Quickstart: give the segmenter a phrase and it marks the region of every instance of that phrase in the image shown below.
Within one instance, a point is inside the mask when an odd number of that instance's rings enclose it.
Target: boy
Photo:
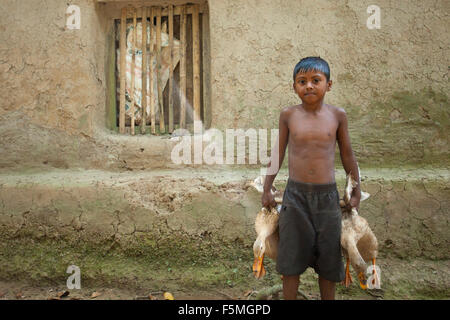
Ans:
[[[266,207],[277,205],[270,191],[273,182],[283,161],[287,144],[289,146],[288,158],[289,176],[284,195],[279,220],[279,242],[277,262],[277,271],[283,275],[283,293],[285,299],[296,299],[300,275],[309,267],[313,267],[319,276],[320,295],[322,299],[335,299],[335,283],[344,280],[344,268],[342,260],[340,243],[341,225],[341,212],[334,174],[335,145],[337,140],[339,146],[341,159],[346,173],[351,173],[355,181],[359,181],[359,174],[356,160],[351,147],[346,112],[341,108],[324,104],[325,93],[331,89],[330,71],[328,63],[319,57],[308,57],[301,60],[294,69],[294,90],[301,100],[302,104],[285,108],[280,112],[279,129],[278,154],[272,155],[273,159],[269,164],[270,168],[273,162],[278,164],[266,176],[262,198],[262,205]],[[349,206],[359,208],[361,193],[359,184],[352,194]]]

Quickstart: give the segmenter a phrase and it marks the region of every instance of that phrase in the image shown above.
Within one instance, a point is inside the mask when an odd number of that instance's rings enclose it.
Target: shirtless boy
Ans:
[[[348,123],[346,113],[342,108],[324,104],[325,93],[331,89],[330,71],[328,63],[319,57],[308,57],[301,60],[295,67],[293,76],[294,80],[293,86],[294,90],[301,100],[302,104],[285,108],[281,111],[279,121],[279,141],[278,164],[275,169],[275,175],[267,173],[262,198],[262,205],[266,207],[276,205],[270,190],[284,158],[286,147],[289,146],[288,158],[289,176],[284,195],[279,220],[279,242],[277,262],[277,271],[283,275],[283,293],[285,299],[296,299],[301,274],[309,267],[313,267],[319,276],[320,295],[322,299],[335,299],[335,283],[344,280],[344,268],[341,253],[340,241],[341,227],[341,210],[339,204],[339,196],[336,186],[334,172],[335,148],[336,140],[339,146],[341,160],[346,173],[351,173],[355,181],[359,181],[359,174],[356,160],[352,150],[348,130]],[[359,184],[351,196],[350,206],[359,209],[361,194]]]

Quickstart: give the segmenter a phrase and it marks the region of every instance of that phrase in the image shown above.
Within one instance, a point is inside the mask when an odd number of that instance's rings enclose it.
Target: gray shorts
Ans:
[[[345,275],[340,243],[341,229],[341,211],[339,203],[339,194],[335,183],[325,184],[304,183],[289,179],[284,193],[282,206],[279,219],[279,243],[276,270],[283,275],[300,275],[309,267],[313,267],[320,276],[330,281],[337,282],[343,281]]]

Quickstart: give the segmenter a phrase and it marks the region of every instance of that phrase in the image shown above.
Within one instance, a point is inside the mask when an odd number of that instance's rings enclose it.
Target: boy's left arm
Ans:
[[[346,173],[348,175],[350,171],[354,180],[358,182],[357,186],[354,190],[352,194],[350,202],[350,206],[356,208],[359,212],[359,206],[361,197],[360,180],[359,174],[358,165],[351,146],[349,133],[348,132],[348,124],[347,115],[344,109],[338,108],[337,114],[338,114],[339,125],[337,131],[337,139],[339,147],[341,160]]]

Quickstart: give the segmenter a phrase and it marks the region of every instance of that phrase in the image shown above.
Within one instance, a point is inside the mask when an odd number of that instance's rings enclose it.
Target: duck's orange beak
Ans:
[[[263,278],[266,273],[264,266],[263,267],[264,254],[260,255],[262,256],[255,257],[253,265],[253,270],[254,276],[258,279]]]
[[[367,281],[365,276],[363,272],[360,272],[358,275],[360,285],[361,289],[366,290],[367,288]]]

